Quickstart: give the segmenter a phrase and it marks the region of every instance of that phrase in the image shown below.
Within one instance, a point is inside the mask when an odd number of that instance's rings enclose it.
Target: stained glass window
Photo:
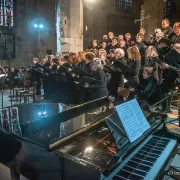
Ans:
[[[171,16],[172,10],[172,0],[164,0],[164,18],[169,18],[170,14]]]
[[[122,10],[123,9],[125,11],[132,11],[133,5],[132,0],[116,0],[116,4],[118,9]]]
[[[13,0],[0,0],[0,26],[13,26]]]

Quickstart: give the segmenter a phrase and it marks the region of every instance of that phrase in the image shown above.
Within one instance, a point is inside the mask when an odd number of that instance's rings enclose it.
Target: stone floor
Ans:
[[[10,94],[14,93],[11,91],[10,93],[10,90],[4,90],[3,93],[3,98],[2,96],[2,92],[0,92],[0,108],[4,107],[8,107],[11,106],[11,101]],[[16,98],[12,98],[12,105],[20,104],[20,103],[19,100],[18,102]],[[31,102],[32,102],[31,98],[30,101]],[[23,104],[23,101],[22,102]]]

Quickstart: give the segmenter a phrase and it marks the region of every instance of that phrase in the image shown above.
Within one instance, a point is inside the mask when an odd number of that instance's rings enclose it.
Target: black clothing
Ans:
[[[164,33],[165,37],[170,38],[171,40],[171,36],[173,33],[173,28],[169,26],[169,28],[168,26],[165,30],[164,28],[162,32]]]
[[[118,87],[124,87],[124,75],[118,71],[112,71],[111,73],[111,77],[110,81],[108,85],[108,89],[111,95],[115,96],[116,98],[117,94]],[[109,60],[111,63],[115,62],[116,60],[117,59],[113,58]],[[125,63],[125,60],[122,58],[118,60],[121,61],[124,63]]]
[[[83,70],[87,72],[89,74],[91,74],[91,69],[90,64],[92,63],[88,63],[87,65],[86,63]]]
[[[127,64],[130,68],[123,72],[123,73],[125,76],[125,77],[128,81],[125,85],[126,88],[131,87],[135,87],[137,83],[138,85],[139,81],[139,72],[141,68],[141,61],[139,60],[129,60],[127,63]]]
[[[146,100],[150,105],[155,103],[158,95],[156,89],[157,91],[158,85],[158,84],[156,80],[152,77],[149,78],[143,81],[143,86],[139,86],[139,89],[137,88],[134,93],[134,94],[138,96],[140,100]]]
[[[32,71],[32,73],[33,79],[36,84],[36,95],[41,95],[41,84],[42,86],[41,81],[41,75],[38,71],[38,68],[42,68],[42,66],[38,63],[37,63],[33,66]]]
[[[82,61],[78,63],[77,67],[78,67],[85,71],[85,67],[86,63],[85,65],[85,60],[82,60]]]
[[[141,65],[144,66],[145,60],[145,54],[147,46],[142,42],[138,42],[140,43],[136,42],[135,46],[138,47],[139,50],[141,55]]]
[[[104,71],[100,68],[98,68],[94,73],[93,71],[92,78],[93,78],[97,80],[98,82],[95,84],[93,84],[89,86],[90,92],[92,96],[92,100],[93,100],[103,97],[108,96],[107,85],[106,75],[105,75]]]
[[[144,67],[152,67],[154,72],[154,76],[157,81],[160,82],[161,82],[161,75],[162,71],[159,67],[159,64],[155,61],[160,59],[157,57],[148,57],[150,58],[146,58]]]
[[[174,35],[172,38],[173,42],[176,43],[180,43],[180,35]]]
[[[157,50],[159,55],[159,59],[163,60],[165,55],[169,52],[169,46],[167,44],[163,43],[160,41],[155,41],[152,43],[153,47],[154,45]]]

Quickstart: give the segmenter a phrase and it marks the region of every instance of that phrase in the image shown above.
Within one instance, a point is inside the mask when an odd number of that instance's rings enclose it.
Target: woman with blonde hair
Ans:
[[[175,43],[180,43],[180,22],[176,22],[173,27],[173,29],[175,34],[176,35],[172,37],[172,39],[174,42]]]
[[[77,67],[78,67],[84,70],[85,62],[85,58],[86,52],[85,51],[82,51],[78,52],[78,63]]]
[[[126,88],[133,87],[135,87],[138,83],[139,85],[139,73],[141,66],[141,57],[139,49],[135,46],[131,46],[133,47],[128,48],[128,57],[127,66],[128,64],[129,68],[127,68],[124,72],[125,77],[128,81],[125,85]]]

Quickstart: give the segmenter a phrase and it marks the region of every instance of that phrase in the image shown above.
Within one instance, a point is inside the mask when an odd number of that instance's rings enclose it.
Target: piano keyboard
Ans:
[[[138,147],[120,166],[108,177],[107,177],[103,179],[124,180],[154,180],[158,174],[164,164],[173,150],[176,144],[176,140],[173,140],[161,137],[155,136],[150,136],[147,140]]]

